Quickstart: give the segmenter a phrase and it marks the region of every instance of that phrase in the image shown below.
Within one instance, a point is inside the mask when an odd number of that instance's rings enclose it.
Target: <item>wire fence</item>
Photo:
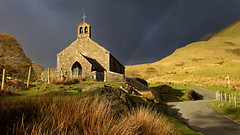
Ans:
[[[236,93],[230,93],[218,91],[214,94],[216,94],[216,101],[224,102],[225,103],[229,103],[227,104],[232,105],[236,108],[237,107],[239,107],[240,103],[240,93],[234,92]],[[222,106],[217,106],[220,107]]]
[[[5,90],[9,91],[27,89],[30,87],[30,83],[31,79],[35,78],[36,77],[34,73],[33,75],[33,73],[31,65],[28,69],[28,72],[26,69],[26,72],[21,74],[24,74],[24,76],[19,77],[19,76],[11,74],[11,71],[6,70],[8,69],[3,69],[2,68],[1,73],[0,77],[1,76],[0,80],[1,80],[0,86],[0,90]]]

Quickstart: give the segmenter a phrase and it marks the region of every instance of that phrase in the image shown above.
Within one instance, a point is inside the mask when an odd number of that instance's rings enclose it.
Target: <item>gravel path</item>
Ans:
[[[199,94],[203,96],[203,100],[192,101],[184,102],[169,102],[168,105],[168,110],[170,115],[189,125],[192,129],[200,132],[206,135],[240,135],[240,125],[229,119],[218,113],[212,108],[210,107],[209,103],[213,101],[215,97],[215,93],[209,90],[203,89],[201,88],[189,87],[187,87],[192,89],[195,91]]]

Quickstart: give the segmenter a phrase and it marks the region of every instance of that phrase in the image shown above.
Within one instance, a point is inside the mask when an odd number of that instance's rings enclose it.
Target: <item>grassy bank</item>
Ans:
[[[16,91],[9,95],[0,96],[0,102],[1,106],[0,111],[0,119],[1,123],[0,128],[5,130],[1,130],[1,134],[9,133],[22,134],[26,133],[29,134],[67,134],[71,133],[76,134],[80,134],[84,133],[87,134],[94,130],[98,134],[109,134],[113,133],[126,134],[139,134],[137,133],[151,134],[200,134],[192,130],[182,123],[173,118],[168,116],[166,105],[162,103],[154,104],[154,109],[146,106],[152,106],[150,102],[146,98],[132,94],[128,96],[134,104],[142,105],[146,107],[132,107],[131,111],[124,112],[116,114],[109,107],[117,102],[112,103],[96,96],[99,90],[89,91],[81,91],[90,86],[96,85],[98,86],[107,85],[113,88],[118,88],[123,84],[117,83],[97,82],[92,80],[69,85],[42,84],[36,85],[27,90]],[[173,86],[176,90],[180,88],[180,86]],[[116,105],[121,108],[121,104],[117,103]],[[158,85],[151,85],[151,87],[158,87]],[[183,87],[181,88],[181,92]]]
[[[235,109],[234,101],[233,99],[231,104],[229,104],[228,98],[226,101],[227,101],[225,104],[225,100],[223,101],[214,101],[210,103],[211,106],[221,113],[239,122],[240,122],[240,108],[239,99],[237,99],[237,105]],[[218,86],[206,86],[202,87],[199,88],[202,88],[207,89],[215,92],[219,91],[220,92],[227,93],[227,97],[229,93],[234,95],[236,93],[238,97],[240,93],[239,91],[232,90],[224,87]],[[224,94],[223,97],[224,99]]]
[[[234,106],[235,105],[231,105],[228,103],[223,103],[225,104],[221,107],[218,107],[219,104],[224,102],[216,101],[214,101],[210,103],[212,107],[213,107],[218,111],[239,122],[240,122],[240,112],[239,114],[240,110],[240,105],[238,104],[236,109]]]

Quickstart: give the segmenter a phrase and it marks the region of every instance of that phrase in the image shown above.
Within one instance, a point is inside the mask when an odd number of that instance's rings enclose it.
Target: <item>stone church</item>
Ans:
[[[125,67],[107,50],[91,39],[91,26],[84,21],[86,17],[84,13],[84,20],[77,28],[77,39],[73,42],[66,48],[59,53],[57,55],[57,71],[61,72],[63,76],[73,78],[77,77],[88,78],[94,78],[97,80],[102,81],[106,81],[123,82],[125,78],[124,73],[125,75]]]

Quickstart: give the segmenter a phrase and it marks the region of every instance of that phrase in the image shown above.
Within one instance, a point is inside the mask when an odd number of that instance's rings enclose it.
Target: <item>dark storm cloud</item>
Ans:
[[[123,0],[119,1],[115,0],[20,0],[1,0],[0,5],[0,32],[9,34],[15,36],[17,40],[21,43],[26,55],[36,62],[41,64],[46,67],[56,67],[56,54],[58,53],[76,39],[77,25],[81,23],[84,7],[87,17],[86,22],[92,25],[92,39],[107,49],[118,59],[124,64],[136,64],[156,61],[170,54],[176,49],[186,45],[199,39],[203,36],[208,33],[216,32],[224,27],[240,18],[240,1],[232,0],[167,0]]]

